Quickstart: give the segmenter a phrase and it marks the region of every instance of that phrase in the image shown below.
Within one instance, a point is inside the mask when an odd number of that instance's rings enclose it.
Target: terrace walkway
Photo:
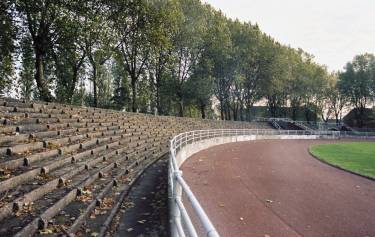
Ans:
[[[168,165],[167,155],[148,168],[135,184],[128,197],[123,204],[123,207],[120,212],[120,216],[117,231],[115,236],[121,237],[122,236],[132,237],[145,236],[169,236],[169,228],[168,203],[168,181],[167,177]]]

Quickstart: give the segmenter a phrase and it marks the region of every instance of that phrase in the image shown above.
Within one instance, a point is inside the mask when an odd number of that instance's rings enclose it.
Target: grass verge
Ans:
[[[375,142],[352,142],[348,143],[327,144],[317,145],[312,145],[310,148],[310,153],[319,159],[323,161],[338,167],[370,178],[375,179]]]

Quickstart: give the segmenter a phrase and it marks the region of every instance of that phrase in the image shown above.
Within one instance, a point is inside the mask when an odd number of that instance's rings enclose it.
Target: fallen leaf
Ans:
[[[43,235],[46,234],[51,234],[54,232],[50,229],[46,229],[44,230],[40,230],[39,233]]]
[[[92,237],[96,237],[100,234],[96,232],[92,232],[91,235]]]

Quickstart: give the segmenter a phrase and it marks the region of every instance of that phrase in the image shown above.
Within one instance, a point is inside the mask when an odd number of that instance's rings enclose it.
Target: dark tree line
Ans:
[[[313,56],[301,50],[282,45],[261,31],[257,25],[229,19],[208,5],[196,0],[113,0],[109,1],[97,0],[3,0],[0,4],[0,93],[26,99],[34,99],[150,113],[156,112],[166,115],[213,117],[217,114],[223,120],[249,120],[253,118],[251,110],[256,102],[267,105],[270,116],[289,116],[296,120],[298,111],[303,111],[307,121],[319,119],[326,121],[330,118],[340,119],[343,108],[349,105],[357,108],[359,119],[363,114],[363,110],[375,99],[374,56],[369,54],[358,56],[339,73],[328,73],[326,68],[314,62]],[[285,107],[290,108],[285,115]]]

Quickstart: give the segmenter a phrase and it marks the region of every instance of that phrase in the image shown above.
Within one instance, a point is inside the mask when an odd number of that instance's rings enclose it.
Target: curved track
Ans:
[[[375,236],[375,182],[332,167],[312,158],[307,149],[311,144],[332,142],[334,141],[300,140],[259,140],[257,141],[234,143],[218,146],[199,152],[184,163],[183,168],[184,176],[221,235],[222,236],[338,236],[342,237],[365,236]]]

